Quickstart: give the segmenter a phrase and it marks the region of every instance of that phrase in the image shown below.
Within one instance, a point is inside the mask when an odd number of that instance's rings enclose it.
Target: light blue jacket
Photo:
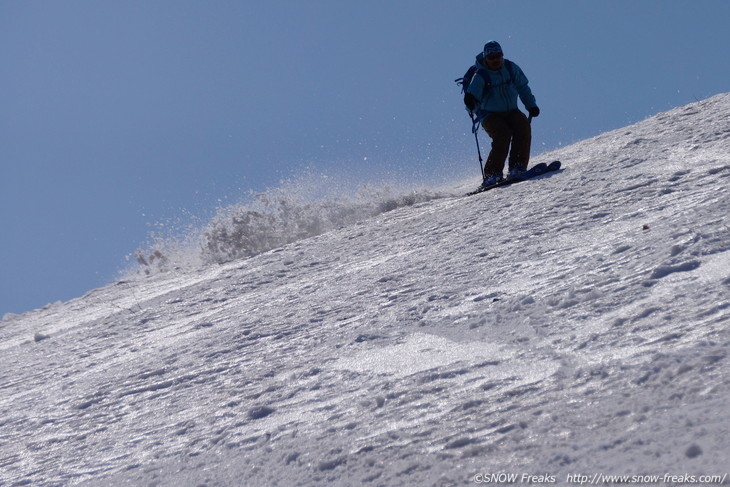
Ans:
[[[517,101],[518,95],[527,110],[537,106],[535,98],[531,91],[526,76],[518,65],[506,59],[502,62],[502,67],[498,70],[491,70],[483,63],[483,52],[476,57],[477,69],[466,92],[471,94],[480,102],[476,109],[477,120],[481,120],[491,113],[498,112],[505,112],[518,109]],[[511,70],[507,68],[507,63],[511,63]],[[510,71],[514,75],[514,79],[510,76]]]

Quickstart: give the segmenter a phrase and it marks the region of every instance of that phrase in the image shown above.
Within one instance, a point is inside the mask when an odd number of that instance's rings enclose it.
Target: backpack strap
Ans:
[[[476,71],[477,67],[473,64],[467,71],[464,76],[455,80],[457,85],[461,86],[461,93],[464,94],[468,87]]]

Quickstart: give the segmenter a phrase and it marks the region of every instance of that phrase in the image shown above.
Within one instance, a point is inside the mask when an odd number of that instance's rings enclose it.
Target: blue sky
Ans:
[[[556,1],[317,1],[67,0],[63,1],[5,0],[0,1],[0,275],[0,314],[26,311],[60,300],[68,300],[114,280],[127,259],[164,222],[205,219],[219,206],[273,186],[310,166],[325,174],[352,173],[363,179],[395,177],[423,184],[441,176],[473,174],[479,184],[474,141],[454,78],[460,77],[489,38],[499,40],[507,56],[524,69],[543,114],[533,122],[533,159],[542,152],[635,122],[659,112],[729,90],[730,68],[728,61],[730,3],[724,0]]]

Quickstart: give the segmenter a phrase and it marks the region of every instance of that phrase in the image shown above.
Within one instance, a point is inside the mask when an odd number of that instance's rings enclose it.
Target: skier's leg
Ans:
[[[502,174],[509,151],[509,147],[513,132],[511,127],[504,118],[505,114],[497,113],[493,113],[482,121],[482,126],[492,140],[491,150],[484,168],[485,177],[495,174]]]
[[[509,112],[507,120],[513,131],[513,135],[511,149],[509,156],[509,169],[513,168],[525,170],[529,164],[531,145],[531,126],[528,119],[524,113],[519,110]]]

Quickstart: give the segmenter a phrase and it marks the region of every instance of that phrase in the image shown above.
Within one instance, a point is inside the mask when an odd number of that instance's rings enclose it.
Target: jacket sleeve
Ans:
[[[537,106],[536,100],[530,89],[528,80],[521,68],[517,65],[513,63],[514,73],[514,85],[519,95],[520,99],[527,109],[529,109]]]
[[[465,93],[469,93],[473,95],[480,104],[484,93],[484,87],[485,85],[483,77],[477,71],[474,75]]]

